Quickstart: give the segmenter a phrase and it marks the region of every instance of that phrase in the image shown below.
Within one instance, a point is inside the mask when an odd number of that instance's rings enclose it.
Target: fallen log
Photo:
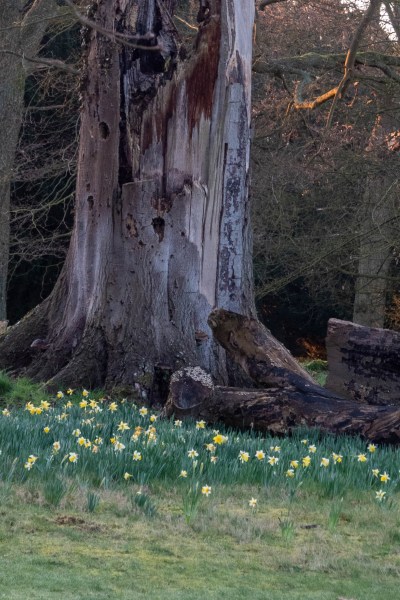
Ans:
[[[400,333],[386,329],[366,327],[349,322],[331,318],[328,323],[328,329],[326,341],[329,369],[326,387],[332,391],[357,402],[381,405],[394,404],[400,406]]]
[[[210,376],[199,367],[188,367],[176,372],[172,375],[168,400],[164,408],[165,417],[174,415],[178,418],[191,417],[213,423],[221,422],[236,428],[251,428],[277,435],[287,435],[297,426],[315,427],[324,432],[357,435],[367,440],[379,443],[400,443],[400,409],[395,407],[372,406],[346,400],[331,399],[320,394],[316,390],[306,391],[291,386],[256,390],[251,390],[214,386]]]
[[[299,364],[290,353],[271,333],[261,322],[254,318],[248,317],[222,309],[215,309],[209,316],[208,323],[216,340],[221,344],[228,354],[244,371],[250,378],[263,387],[283,387],[332,399],[343,399],[340,395],[316,384],[310,375]]]

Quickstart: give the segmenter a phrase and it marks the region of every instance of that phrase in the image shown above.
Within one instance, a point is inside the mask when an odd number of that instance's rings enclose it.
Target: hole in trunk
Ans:
[[[94,203],[94,199],[93,195],[89,195],[87,198],[87,200],[89,204],[89,209],[92,210],[93,208]]]
[[[165,222],[164,219],[160,217],[157,217],[152,220],[152,225],[155,232],[158,236],[160,243],[163,239],[164,235]]]
[[[159,404],[162,406],[164,406],[167,400],[169,392],[169,386],[172,373],[172,367],[168,365],[164,364],[158,364],[160,365],[155,365],[154,372],[153,384],[151,392],[151,404]]]
[[[110,134],[110,130],[106,122],[103,121],[99,123],[100,138],[101,137],[102,139],[106,139],[108,138]]]

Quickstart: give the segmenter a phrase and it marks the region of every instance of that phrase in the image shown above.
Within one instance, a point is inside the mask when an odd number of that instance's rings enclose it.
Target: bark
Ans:
[[[23,14],[26,1],[16,1],[3,2],[0,11],[0,29],[1,33],[0,50],[0,70],[2,80],[0,86],[0,206],[0,321],[6,320],[6,300],[9,251],[10,213],[10,187],[13,176],[13,168],[18,139],[23,116],[25,83],[27,72],[27,65],[24,60],[24,56],[35,58],[39,51],[42,38],[49,23],[48,19],[58,13],[59,9],[52,0],[36,0],[28,11]]]
[[[220,422],[236,428],[250,428],[276,435],[288,435],[298,426],[315,427],[327,433],[359,435],[367,440],[382,443],[400,443],[400,409],[396,407],[381,407],[362,405],[354,402],[323,397],[317,392],[304,391],[290,387],[283,387],[260,390],[248,390],[224,387],[215,387],[207,374],[199,368],[192,369],[188,368],[174,373],[171,379],[170,393],[164,411],[165,415],[180,418],[190,417],[204,420],[211,424]]]
[[[385,329],[363,327],[350,322],[334,319],[330,319],[328,323],[328,331],[326,341],[329,371],[326,385],[328,389],[360,403],[378,404],[382,405],[389,404],[400,406],[400,366],[398,358],[400,354],[400,333]]]
[[[372,163],[363,199],[361,219],[361,231],[358,266],[358,275],[356,280],[353,316],[353,321],[358,324],[370,327],[383,327],[385,322],[387,282],[393,255],[392,249],[397,243],[399,222],[398,209],[399,184],[398,175],[398,148],[390,143],[391,135],[398,130],[398,120],[395,116],[397,107],[393,100],[386,98],[386,102],[380,108],[381,113],[376,120],[367,149],[367,161],[371,156],[375,159]]]
[[[95,18],[100,27],[126,34],[156,34],[146,51],[114,44],[97,30],[89,32],[86,86],[84,92],[76,201],[76,218],[69,252],[62,274],[48,303],[48,349],[35,359],[27,372],[37,378],[70,385],[120,385],[140,383],[144,397],[155,389],[155,373],[162,377],[183,364],[202,364],[219,382],[227,379],[224,353],[213,341],[207,322],[208,313],[215,304],[249,314],[253,312],[248,187],[250,120],[250,89],[253,6],[244,0],[213,0],[205,3],[194,50],[189,55],[181,45],[168,12],[156,0],[112,2],[99,1]],[[5,342],[12,346],[14,331],[8,332]],[[0,344],[0,363],[5,350]]]

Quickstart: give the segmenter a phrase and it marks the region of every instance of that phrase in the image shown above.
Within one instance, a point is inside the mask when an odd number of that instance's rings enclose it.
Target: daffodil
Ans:
[[[56,453],[60,450],[61,446],[60,442],[59,441],[55,441],[53,444],[53,449],[54,453]]]
[[[249,453],[244,451],[240,451],[238,457],[241,463],[246,463],[248,462],[250,457]]]
[[[149,417],[151,418],[149,419],[151,423],[154,423],[157,419],[158,418],[157,415],[153,414]]]
[[[211,493],[211,487],[207,485],[204,485],[201,490],[202,494],[208,497]]]
[[[11,413],[10,412],[7,408],[3,409],[2,412],[3,416],[9,417]]]
[[[279,458],[274,456],[268,456],[268,460],[267,461],[271,466],[275,466],[279,461]]]
[[[380,481],[384,483],[386,483],[391,479],[386,471],[380,475]]]
[[[295,477],[295,472],[293,468],[291,468],[286,471],[286,477],[291,478]]]
[[[311,461],[311,457],[307,455],[308,456],[303,457],[302,459],[302,463],[303,467],[307,468],[310,465]]]
[[[49,426],[45,426],[43,429],[43,432],[47,434],[50,432],[50,428]]]
[[[88,402],[85,400],[81,400],[79,404],[80,408],[86,408],[88,406]]]
[[[219,433],[217,433],[213,438],[213,442],[218,445],[221,445],[227,442],[227,436],[225,436]]]
[[[316,453],[316,451],[317,449],[315,445],[310,445],[308,448],[309,452],[312,453]]]
[[[188,451],[187,456],[188,454],[188,457],[193,459],[197,457],[198,457],[198,452],[192,448],[192,449]]]
[[[211,463],[215,463],[214,464],[217,462],[218,458],[217,456],[211,456],[210,459]]]
[[[118,431],[125,431],[130,429],[129,425],[125,422],[121,421],[117,427]]]
[[[377,468],[373,469],[372,468],[372,473],[374,477],[378,477],[379,475],[379,469],[375,469]]]
[[[209,443],[205,445],[206,450],[212,453],[216,451],[216,446],[214,444],[210,443]]]
[[[263,450],[257,450],[255,454],[255,458],[261,461],[265,459],[265,454]]]
[[[322,457],[320,464],[320,466],[325,467],[325,468],[329,466],[330,462],[329,458]]]
[[[123,476],[126,481],[127,481],[133,477],[133,475],[128,472],[125,472]]]
[[[46,411],[50,409],[50,402],[46,401],[47,400],[42,400],[41,403],[40,407],[45,411]]]
[[[279,446],[270,446],[270,450],[273,452],[279,453],[281,451],[281,447]]]
[[[188,474],[186,470],[181,470],[179,477],[183,478],[187,478]]]
[[[109,411],[111,412],[115,412],[117,410],[118,406],[116,402],[111,402],[108,408]]]
[[[122,443],[118,441],[116,441],[114,445],[114,450],[117,452],[121,452],[125,449],[125,445]]]
[[[252,508],[256,508],[257,504],[257,499],[253,497],[249,500],[249,506]]]
[[[299,461],[297,460],[291,460],[290,463],[290,467],[294,469],[297,469],[299,466]]]
[[[335,464],[336,463],[341,463],[343,458],[344,457],[340,454],[338,454],[334,452],[333,451],[332,456]]]
[[[133,454],[132,460],[133,459],[135,461],[140,461],[142,460],[142,456],[141,452],[135,450]]]
[[[70,388],[68,388],[66,392],[68,395],[72,395],[73,394],[73,390]]]
[[[380,490],[375,492],[376,496],[376,498],[378,501],[382,501],[384,498],[386,494],[386,492],[382,490]]]
[[[70,452],[68,456],[68,458],[69,462],[74,463],[76,463],[78,459],[78,454],[73,452]]]
[[[72,431],[72,435],[76,437],[79,437],[81,434],[81,430],[79,429],[75,429]]]
[[[357,460],[362,463],[367,462],[368,459],[367,458],[365,454],[363,453],[361,453],[357,455]]]
[[[148,409],[146,407],[142,407],[139,411],[139,414],[143,417],[147,415],[148,413]]]
[[[58,399],[62,399],[64,397],[64,393],[62,391],[58,391],[56,395],[56,396]]]
[[[85,389],[83,389],[82,394],[83,397],[85,397],[89,396],[89,392]]]
[[[182,420],[175,420],[174,422],[174,426],[178,428],[182,427]]]
[[[307,445],[308,444],[308,440],[306,439],[302,439],[301,442],[302,444]]]
[[[77,441],[78,445],[83,446],[85,445],[86,439],[82,436],[77,439]]]
[[[377,448],[375,444],[371,443],[370,443],[367,448],[370,453],[374,453],[375,452]]]

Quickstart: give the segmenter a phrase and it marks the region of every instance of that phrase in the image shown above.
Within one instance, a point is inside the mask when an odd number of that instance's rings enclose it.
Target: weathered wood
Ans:
[[[356,402],[383,405],[389,404],[400,405],[400,333],[385,329],[367,327],[336,319],[330,319],[328,323],[328,331],[326,341],[329,372],[326,384],[327,388]]]
[[[328,398],[319,394],[314,390],[308,391],[287,387],[272,388],[261,390],[249,390],[214,386],[210,376],[199,367],[183,369],[174,373],[171,379],[170,392],[164,411],[166,416],[191,417],[205,420],[209,423],[223,422],[227,425],[240,428],[251,428],[277,435],[289,434],[296,426],[315,427],[325,432],[358,435],[370,441],[382,443],[400,443],[400,409],[393,407],[382,407],[363,405],[356,402]]]
[[[214,336],[236,363],[240,365],[247,375],[258,384],[264,387],[284,387],[302,391],[307,394],[314,393],[320,396],[339,400],[342,397],[316,384],[312,378],[299,364],[290,353],[271,333],[261,322],[254,318],[248,317],[222,309],[215,309],[209,316],[208,322]]]

